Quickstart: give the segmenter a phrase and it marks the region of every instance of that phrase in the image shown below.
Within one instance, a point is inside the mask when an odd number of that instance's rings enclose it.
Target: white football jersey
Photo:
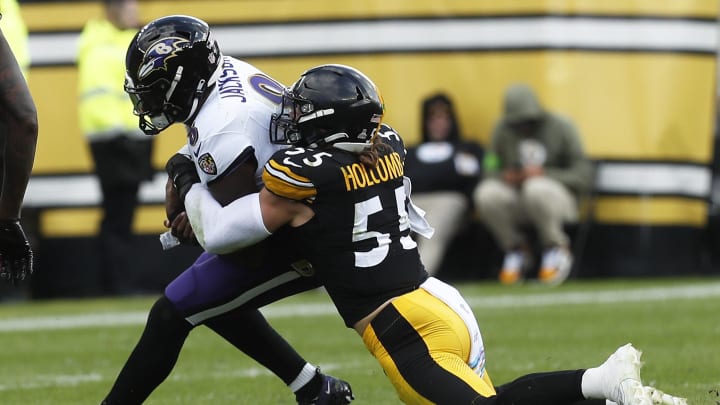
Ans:
[[[252,153],[259,164],[255,174],[256,183],[261,187],[263,166],[267,162],[274,152],[286,146],[273,144],[269,140],[269,127],[272,114],[277,111],[284,86],[250,64],[224,55],[217,83],[192,124],[186,125],[188,143],[181,149],[180,153],[191,155],[196,164],[196,168],[202,183],[206,185],[223,176],[243,154]]]

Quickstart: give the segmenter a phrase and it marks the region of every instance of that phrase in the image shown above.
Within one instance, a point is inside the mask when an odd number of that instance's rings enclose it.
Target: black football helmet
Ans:
[[[208,90],[215,83],[221,56],[218,45],[212,36],[207,23],[194,17],[181,15],[173,15],[156,19],[145,26],[136,34],[129,46],[126,56],[126,68],[125,91],[129,94],[134,106],[134,113],[139,116],[139,128],[149,135],[157,134],[176,122],[184,122],[193,116],[204,100]]]
[[[364,74],[349,66],[330,64],[315,67],[305,71],[291,87],[284,90],[280,113],[272,115],[270,129],[270,137],[272,143],[299,144],[310,147],[316,147],[335,142],[369,143],[374,132],[380,126],[384,112],[384,104],[375,84]]]

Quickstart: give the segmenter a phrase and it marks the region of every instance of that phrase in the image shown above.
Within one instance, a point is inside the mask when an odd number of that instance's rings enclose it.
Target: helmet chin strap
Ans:
[[[182,77],[183,67],[181,64],[177,69],[174,77],[165,96],[165,100],[168,101],[170,100],[173,93],[177,85],[181,79]]]
[[[199,105],[199,99],[203,96],[203,92],[206,87],[205,84],[205,80],[200,80],[196,89],[191,108],[185,121],[186,122],[195,116],[196,111]]]
[[[214,71],[211,75],[207,82],[204,80],[200,80],[196,89],[191,108],[186,118],[183,122],[187,123],[188,122],[195,117],[196,112],[199,107],[200,101],[206,88],[211,86],[216,83],[222,69],[222,64],[218,62],[218,65]],[[223,57],[220,55],[220,59]]]

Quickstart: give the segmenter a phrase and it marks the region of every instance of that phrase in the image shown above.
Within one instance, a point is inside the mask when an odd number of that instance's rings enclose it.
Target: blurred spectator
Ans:
[[[101,190],[103,214],[98,241],[100,257],[101,280],[105,293],[116,293],[131,292],[125,284],[129,282],[123,275],[129,265],[129,250],[133,244],[132,225],[138,202],[138,190],[142,181],[151,179],[154,171],[151,164],[152,138],[142,133],[138,127],[138,118],[132,114],[132,104],[123,88],[125,73],[125,55],[128,45],[139,28],[138,0],[103,0],[105,18],[88,21],[80,36],[78,61],[79,75],[79,117],[80,127],[89,144]]]
[[[27,74],[30,66],[30,57],[28,39],[28,31],[17,0],[0,0],[0,12],[2,15],[1,23],[3,32],[18,63],[22,71],[23,75],[27,78]]]
[[[708,213],[707,242],[707,249],[710,256],[712,271],[720,272],[720,95],[716,95],[716,103],[715,122],[713,144],[713,157],[711,162],[712,176],[712,182],[710,196],[710,203]]]
[[[422,142],[418,145],[408,149],[405,165],[405,173],[412,181],[412,201],[426,211],[426,218],[435,229],[435,233],[431,239],[418,240],[419,252],[429,274],[434,275],[439,271],[447,248],[471,210],[472,203],[471,194],[481,175],[481,164],[483,157],[483,148],[475,142],[461,140],[459,127],[452,101],[445,94],[439,93],[426,98],[422,104]]]
[[[532,260],[526,237],[522,234],[523,224],[534,227],[543,249],[543,254],[539,277],[541,282],[552,285],[560,284],[568,277],[572,263],[569,239],[563,229],[563,223],[578,220],[578,196],[592,185],[592,165],[584,153],[579,133],[572,123],[567,119],[544,109],[531,88],[523,83],[509,86],[504,97],[504,115],[493,130],[491,145],[485,158],[484,166],[487,178],[479,185],[474,194],[475,203],[482,219],[505,252],[505,256],[499,279],[503,284],[513,284],[522,280]]]

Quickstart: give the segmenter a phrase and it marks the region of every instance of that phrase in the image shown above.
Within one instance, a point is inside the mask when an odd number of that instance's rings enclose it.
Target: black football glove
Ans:
[[[25,234],[18,220],[0,220],[0,280],[11,282],[14,285],[30,276],[34,270],[33,252]]]
[[[182,202],[184,202],[186,194],[195,183],[199,183],[200,179],[196,170],[195,164],[188,155],[177,153],[168,160],[165,168]]]

